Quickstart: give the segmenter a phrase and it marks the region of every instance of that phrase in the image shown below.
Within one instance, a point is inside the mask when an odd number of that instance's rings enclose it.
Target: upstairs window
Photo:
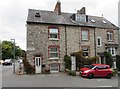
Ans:
[[[113,31],[107,31],[107,40],[109,41],[113,41]]]
[[[81,39],[84,41],[88,41],[89,39],[89,31],[87,30],[82,30],[82,35]]]
[[[89,55],[89,46],[84,46],[82,47],[83,55],[84,56],[88,57]]]
[[[48,37],[50,40],[58,40],[59,38],[59,29],[57,28],[50,28],[47,30],[49,30],[48,34],[49,32]]]
[[[76,21],[86,22],[86,15],[78,14],[76,14]]]
[[[102,46],[101,37],[97,37],[97,46]]]
[[[49,46],[48,49],[49,54],[48,52],[49,56],[48,54],[49,58],[59,58],[59,52],[60,54],[59,50],[59,46]]]
[[[54,47],[51,47],[50,50],[50,57],[58,57],[58,48]]]

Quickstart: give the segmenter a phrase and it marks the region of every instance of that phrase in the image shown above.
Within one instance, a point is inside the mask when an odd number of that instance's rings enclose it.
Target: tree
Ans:
[[[81,50],[78,52],[71,53],[71,56],[75,56],[76,58],[76,69],[79,68],[79,69],[83,67],[85,66],[83,65],[90,65],[94,63],[97,63],[95,62],[99,60],[99,57],[98,56],[90,57],[86,58],[83,54],[83,51]]]
[[[65,55],[64,58],[65,65],[65,69],[67,69],[71,70],[71,57],[67,55]]]
[[[113,65],[113,59],[111,53],[107,51],[104,52],[106,63],[106,64],[110,65],[111,68]]]
[[[14,54],[14,49],[13,51],[14,47],[14,43],[13,43],[10,41],[3,41],[2,44],[2,60],[4,60],[8,58],[12,58],[13,60],[14,56],[13,57]],[[23,53],[22,49],[18,46],[15,45],[15,54],[16,58],[19,57],[21,57]]]

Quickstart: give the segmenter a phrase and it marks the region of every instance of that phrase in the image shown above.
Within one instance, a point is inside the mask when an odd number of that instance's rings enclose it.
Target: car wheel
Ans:
[[[94,78],[93,77],[93,74],[89,74],[88,77],[90,79]]]
[[[107,79],[111,79],[112,75],[113,74],[108,74],[107,77]]]

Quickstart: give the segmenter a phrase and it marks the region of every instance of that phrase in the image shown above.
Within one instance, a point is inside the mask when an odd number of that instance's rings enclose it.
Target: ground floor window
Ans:
[[[109,47],[108,46],[107,51],[109,51],[113,57],[114,56],[116,55],[115,51],[115,47]]]
[[[59,64],[57,63],[54,63],[50,64],[50,72],[59,72]]]
[[[89,55],[89,46],[83,46],[82,48],[83,52],[83,56],[88,57]]]

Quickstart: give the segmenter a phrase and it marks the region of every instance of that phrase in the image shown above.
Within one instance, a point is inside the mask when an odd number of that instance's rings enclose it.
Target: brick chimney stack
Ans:
[[[77,10],[77,14],[84,14],[85,16],[86,12],[85,7],[81,7],[83,8],[79,10]]]
[[[57,3],[55,7],[54,12],[55,12],[59,15],[61,15],[61,2],[59,1],[57,1]]]

